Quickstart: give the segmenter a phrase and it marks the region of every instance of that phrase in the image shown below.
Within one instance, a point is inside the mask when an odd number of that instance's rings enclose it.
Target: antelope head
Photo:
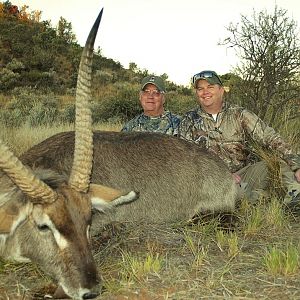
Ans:
[[[91,224],[91,216],[92,204],[104,210],[116,205],[134,200],[138,195],[134,192],[125,193],[102,185],[89,185],[93,159],[93,142],[91,113],[90,109],[92,60],[94,43],[102,14],[102,9],[91,30],[82,54],[78,75],[76,95],[76,112],[74,161],[69,179],[51,170],[34,170],[27,167],[0,141],[0,190],[0,255],[4,258],[24,262],[31,261],[38,264],[44,271],[52,276],[67,295],[74,299],[93,299],[100,293],[101,284],[89,244],[89,228]]]

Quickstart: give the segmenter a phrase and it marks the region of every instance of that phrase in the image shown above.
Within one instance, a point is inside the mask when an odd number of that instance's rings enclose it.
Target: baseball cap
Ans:
[[[204,79],[205,80],[210,84],[217,84],[221,86],[223,86],[222,82],[220,78],[215,71],[206,70],[196,74],[192,77],[192,84],[195,88],[197,87],[197,83],[200,79]]]
[[[141,89],[142,91],[147,84],[151,84],[155,85],[160,92],[165,93],[166,91],[164,82],[162,78],[158,76],[153,75],[149,75],[149,76],[144,77],[141,83]]]

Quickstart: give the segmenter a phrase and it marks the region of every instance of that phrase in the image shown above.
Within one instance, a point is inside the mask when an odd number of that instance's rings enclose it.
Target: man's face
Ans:
[[[224,88],[221,86],[217,84],[211,84],[205,80],[200,79],[197,83],[196,93],[198,98],[198,101],[201,106],[204,110],[217,109],[221,109],[223,100],[222,98],[224,93]]]
[[[163,114],[164,112],[164,107],[163,107],[165,99],[163,93],[159,92],[159,91],[155,85],[151,84],[147,84],[144,88],[140,93],[140,102],[143,108],[144,112],[145,115],[150,116],[158,116]]]

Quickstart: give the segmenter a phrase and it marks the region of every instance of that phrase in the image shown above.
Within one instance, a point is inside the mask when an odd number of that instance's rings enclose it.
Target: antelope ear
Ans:
[[[110,209],[118,205],[119,205],[131,202],[137,199],[139,195],[140,194],[134,191],[123,191],[112,188],[107,186],[96,184],[90,184],[89,193],[92,205],[92,206],[98,210],[103,211]]]
[[[13,229],[17,228],[18,224],[23,222],[28,216],[32,207],[30,203],[26,205],[24,205],[17,203],[8,201],[7,203],[0,207],[0,234],[5,234],[12,233]]]
[[[18,219],[17,218],[17,215],[8,215],[4,210],[0,208],[0,234],[7,234],[11,232],[12,224],[13,226],[14,220]]]

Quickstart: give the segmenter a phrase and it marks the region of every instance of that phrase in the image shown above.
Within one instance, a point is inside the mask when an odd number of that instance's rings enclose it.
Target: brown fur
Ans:
[[[100,289],[96,267],[91,252],[88,240],[88,229],[91,222],[91,200],[96,204],[98,197],[110,200],[122,193],[113,189],[140,191],[140,200],[117,206],[112,213],[100,214],[94,218],[95,228],[112,220],[138,222],[157,222],[162,223],[188,219],[192,218],[196,213],[208,210],[215,211],[229,211],[234,209],[236,196],[236,186],[227,167],[217,158],[200,149],[197,145],[165,135],[146,133],[131,134],[107,132],[94,132],[94,154],[91,181],[103,185],[99,189],[89,188],[92,157],[91,113],[87,106],[91,95],[90,87],[93,46],[102,13],[101,11],[89,35],[82,57],[79,70],[76,97],[76,125],[77,133],[75,157],[73,164],[74,146],[74,132],[58,134],[33,147],[21,156],[21,160],[42,178],[47,184],[37,178],[31,171],[23,166],[4,145],[1,149],[8,159],[1,161],[3,170],[8,174],[1,177],[1,192],[0,205],[3,215],[0,220],[0,229],[9,233],[0,235],[0,256],[17,260],[30,260],[38,264],[58,282],[66,294],[77,300],[96,298]],[[67,176],[68,185],[63,178],[58,179],[55,173]],[[12,226],[17,219],[17,226]],[[98,191],[101,195],[93,195]]]
[[[120,190],[131,189],[140,192],[140,197],[137,201],[116,208],[112,215],[100,215],[97,219],[101,224],[112,221],[157,222],[161,223],[188,220],[198,213],[205,211],[231,211],[235,208],[236,192],[236,186],[230,172],[221,160],[195,144],[170,136],[154,133],[124,133],[95,131],[94,136],[94,156],[92,176],[92,182],[106,185]],[[69,173],[73,156],[74,132],[57,134],[34,147],[22,155],[23,162],[31,166],[50,167],[59,172]]]

